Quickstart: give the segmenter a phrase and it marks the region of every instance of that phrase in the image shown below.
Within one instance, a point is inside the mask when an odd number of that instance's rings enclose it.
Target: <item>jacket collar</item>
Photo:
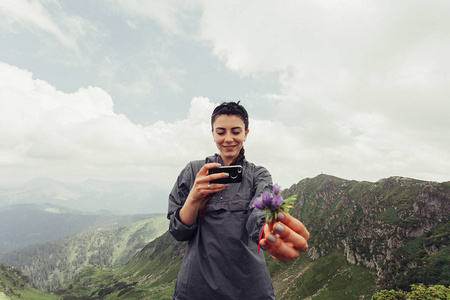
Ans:
[[[219,154],[218,155],[217,153],[212,156],[210,156],[206,157],[205,162],[206,163],[212,163],[212,162],[221,164],[222,165],[223,165],[223,161]],[[247,161],[245,157],[245,155],[238,164],[242,165]]]

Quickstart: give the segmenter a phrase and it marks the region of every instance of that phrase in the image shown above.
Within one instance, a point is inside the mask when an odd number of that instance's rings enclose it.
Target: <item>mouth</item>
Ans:
[[[223,149],[224,148],[229,151],[233,150],[236,146],[237,145],[223,145]]]

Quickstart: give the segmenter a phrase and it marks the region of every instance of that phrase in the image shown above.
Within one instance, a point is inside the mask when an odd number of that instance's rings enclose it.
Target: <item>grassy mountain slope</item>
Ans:
[[[378,275],[377,285],[386,288],[401,288],[407,291],[412,283],[418,283],[450,285],[450,269],[444,267],[450,260],[448,253],[448,247],[450,240],[449,216],[450,210],[450,186],[446,183],[426,182],[407,178],[395,177],[380,180],[376,183],[349,181],[326,175],[321,175],[311,179],[306,179],[284,191],[285,195],[298,194],[297,204],[290,213],[297,216],[306,224],[311,234],[310,247],[308,255],[311,259],[315,260],[328,254],[335,249],[342,251],[349,263],[376,270]]]
[[[50,300],[55,299],[59,298],[55,295],[46,294],[34,287],[29,278],[25,275],[18,269],[13,267],[2,265],[0,263],[0,300],[18,299],[37,300],[42,300],[46,299]]]
[[[320,175],[311,179],[306,179],[282,192],[285,198],[293,194],[298,194],[297,202],[291,213],[306,224],[311,234],[309,252],[290,264],[281,264],[268,258],[268,265],[279,299],[351,299],[356,298],[369,299],[376,289],[400,285],[409,287],[410,283],[428,281],[427,284],[445,284],[450,278],[447,267],[449,258],[448,251],[449,237],[450,186],[446,183],[441,184],[396,177],[381,180],[375,183],[350,181],[326,175]],[[90,284],[89,296],[96,297],[106,288],[111,298],[138,299],[146,295],[152,299],[169,299],[172,292],[177,272],[181,263],[185,244],[176,242],[166,233],[139,252],[130,262],[119,268],[109,271],[112,279],[110,283],[100,280],[101,285]],[[80,290],[92,277],[79,276],[72,286],[72,294],[66,285],[57,291],[62,295],[87,295]],[[114,287],[120,280],[132,285],[125,290]]]
[[[120,268],[103,270],[96,268],[86,269],[70,283],[64,285],[54,292],[64,297],[70,296],[79,299],[86,296],[90,299],[171,299],[177,274],[180,267],[186,243],[174,243],[170,234],[166,233],[137,254],[130,262]],[[369,299],[375,290],[376,275],[373,271],[347,263],[343,254],[335,250],[333,253],[322,258],[315,262],[311,262],[306,255],[289,264],[283,264],[267,258],[275,289],[278,299],[306,299],[313,296],[317,299]]]
[[[292,263],[282,264],[267,257],[268,265],[278,299],[369,299],[375,290],[382,288],[400,287],[419,282],[448,285],[450,278],[448,262],[450,258],[448,251],[449,240],[450,184],[426,182],[404,178],[394,177],[381,180],[375,183],[350,181],[326,175],[320,175],[314,178],[303,180],[282,192],[285,198],[293,194],[299,195],[291,213],[305,223],[311,233],[310,250]],[[170,299],[186,245],[175,241],[167,232],[147,245],[125,264],[117,268],[105,269],[90,267],[81,272],[72,282],[63,285],[54,292],[65,299]]]
[[[42,290],[50,290],[71,279],[74,275],[87,266],[94,265],[101,267],[111,267],[123,264],[131,258],[135,253],[143,248],[146,244],[166,231],[168,226],[168,219],[164,216],[139,221],[117,229],[102,229],[84,232],[74,236],[42,244],[30,246],[25,248],[0,255],[0,261],[5,264],[17,267],[30,277],[33,283]]]
[[[170,299],[173,292],[176,277],[181,264],[182,258],[185,251],[186,243],[177,243],[167,231],[166,233],[156,239],[135,255],[132,260],[120,267],[112,269],[105,269],[101,270],[93,267],[86,269],[74,278],[72,282],[63,285],[54,291],[58,295],[65,296],[78,297],[89,296],[89,299],[99,299],[100,296],[104,299]]]
[[[269,270],[271,274],[276,294],[278,299],[309,299],[307,298],[322,299],[344,300],[353,299],[370,299],[375,290],[376,272],[371,270],[349,264],[341,252],[336,250],[314,262],[310,261],[306,256],[302,256],[294,262],[288,264],[284,264],[267,258]]]

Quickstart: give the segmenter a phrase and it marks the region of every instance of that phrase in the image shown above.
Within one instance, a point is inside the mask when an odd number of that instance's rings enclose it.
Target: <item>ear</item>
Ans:
[[[249,130],[248,128],[245,132],[245,135],[244,142],[245,140],[246,139],[249,132]]]

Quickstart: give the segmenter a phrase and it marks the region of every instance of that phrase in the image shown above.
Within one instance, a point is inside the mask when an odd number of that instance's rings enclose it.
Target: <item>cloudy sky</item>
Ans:
[[[450,181],[450,1],[260,1],[221,1],[199,0],[187,1],[101,0],[97,1],[16,0],[0,2],[0,182],[24,181],[37,177],[48,177],[63,181],[81,181],[87,179],[145,181],[170,189],[177,175],[189,160],[200,159],[216,152],[209,121],[214,106],[224,100],[240,100],[250,113],[250,134],[245,145],[248,160],[270,169],[275,182],[287,187],[305,178],[324,173],[347,179],[375,181],[391,176],[402,176],[435,181]]]

